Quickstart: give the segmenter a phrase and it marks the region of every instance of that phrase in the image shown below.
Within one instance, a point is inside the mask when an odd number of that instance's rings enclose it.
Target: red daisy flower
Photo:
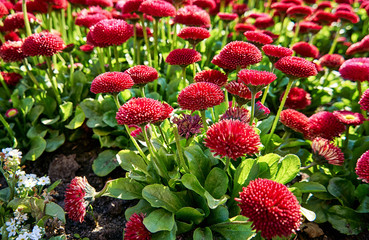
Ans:
[[[37,33],[33,34],[25,39],[22,48],[23,53],[28,56],[51,56],[63,50],[66,46],[62,38],[54,34],[46,32],[40,32],[42,33]]]
[[[351,23],[354,24],[358,23],[360,19],[359,19],[358,15],[353,12],[343,11],[337,11],[336,13],[335,11],[335,16],[343,22]]]
[[[230,81],[225,87],[228,92],[241,98],[249,100],[251,99],[251,92],[247,86],[239,81]],[[261,96],[262,92],[263,91],[261,91],[256,94],[256,98],[258,98]]]
[[[368,81],[369,77],[369,58],[353,58],[348,60],[347,60],[343,63],[339,69],[339,71],[342,77],[343,78],[347,80],[364,82],[362,81]]]
[[[279,38],[279,35],[273,33],[267,30],[261,30],[260,32],[264,34],[269,36],[274,40]]]
[[[177,36],[188,41],[193,46],[197,45],[201,41],[210,37],[210,33],[206,28],[196,27],[187,27],[182,29],[181,29]]]
[[[171,4],[165,1],[161,0],[149,0],[142,2],[142,3],[139,8],[139,11],[146,14],[159,18],[164,17],[169,17],[169,16],[173,17],[176,15],[176,11],[175,7]]]
[[[362,95],[360,100],[359,103],[361,105],[361,109],[366,110],[364,111],[369,111],[369,89],[367,89]]]
[[[350,4],[350,6],[353,2],[353,0],[335,0],[336,3],[341,4]]]
[[[167,114],[168,109],[165,105],[158,101],[153,99],[147,98],[132,98],[127,102],[120,107],[116,115],[116,119],[118,124],[122,125],[126,124],[127,125],[138,125],[140,126],[145,125],[148,123],[154,123],[158,121],[162,120],[163,116]]]
[[[360,125],[366,120],[362,114],[360,113],[356,113],[349,111],[343,110],[341,111],[334,111],[333,113],[336,118],[342,123],[346,125],[355,126]]]
[[[319,49],[315,46],[306,42],[297,42],[299,43],[295,43],[292,47],[292,51],[293,50],[298,54],[303,57],[309,57],[314,58],[314,59],[318,57],[319,53]]]
[[[244,35],[247,39],[250,42],[254,44],[259,47],[261,47],[266,44],[269,44],[273,42],[273,39],[269,36],[260,32],[254,31],[248,31],[244,33]]]
[[[192,3],[192,4],[197,6],[203,9],[214,9],[216,6],[216,2],[213,0],[194,0]]]
[[[274,73],[263,71],[245,69],[243,70],[242,70],[238,73],[238,77],[239,81],[243,82],[245,85],[249,87],[252,92],[256,86],[258,88],[254,90],[259,91],[264,87],[274,81],[277,77]]]
[[[20,41],[22,40],[18,35],[17,33],[12,31],[12,32],[7,33],[4,37],[5,39],[5,41]]]
[[[249,14],[246,18],[246,19],[249,18],[256,19],[264,17],[271,17],[266,13],[257,13],[253,12]]]
[[[271,5],[271,9],[277,10],[276,11],[276,12],[283,16],[284,15],[286,14],[287,10],[291,7],[297,5],[293,3],[286,3],[280,2],[276,2]]]
[[[289,191],[287,187],[280,183],[267,179],[259,179],[261,178],[249,182],[247,188],[243,187],[243,191],[239,193],[241,197],[234,200],[238,201],[241,209],[241,214],[249,218],[249,220],[253,222],[253,229],[261,232],[261,236],[266,239],[271,239],[278,236],[281,237],[288,237],[300,228],[302,215],[300,211],[300,206],[296,197]]]
[[[340,11],[344,11],[353,12],[353,9],[351,5],[349,4],[341,3],[343,4],[339,4],[336,8],[335,10],[336,12]]]
[[[173,18],[174,23],[184,24],[185,25],[189,26],[210,27],[210,17],[208,13],[204,10],[196,6],[192,5],[188,5],[178,10],[174,19]]]
[[[95,78],[92,82],[90,91],[96,94],[101,93],[116,93],[130,88],[134,85],[134,81],[132,80],[131,76],[125,73],[119,72],[107,72],[102,74],[101,74]]]
[[[322,163],[327,162],[330,164],[335,165],[342,166],[344,162],[344,155],[340,148],[339,148],[332,143],[327,139],[321,138],[322,137],[317,137],[312,141],[313,159],[318,163]]]
[[[338,19],[335,14],[327,12],[320,10],[318,10],[315,14],[314,21],[317,22],[322,25],[328,25],[328,27],[332,23],[338,20]]]
[[[360,178],[363,182],[368,183],[369,183],[369,150],[362,154],[361,157],[358,159],[357,164],[355,169],[358,177],[359,180]]]
[[[299,33],[311,33],[315,34],[319,32],[322,28],[323,27],[313,22],[307,21],[303,21],[299,24],[300,26]]]
[[[214,56],[212,63],[219,66],[217,63],[221,63],[221,67],[227,69],[234,70],[238,67],[245,68],[249,66],[257,63],[262,60],[262,55],[259,49],[255,45],[245,42],[239,41],[235,41],[227,44],[220,52],[216,60]]]
[[[113,5],[113,4],[112,0],[86,0],[86,5],[91,6],[95,6],[108,7],[112,7]]]
[[[269,59],[273,64],[283,57],[292,56],[293,52],[291,49],[279,46],[271,45],[267,44],[262,47],[263,52],[264,50],[265,55],[267,55]]]
[[[352,55],[356,53],[359,53],[369,51],[369,35],[367,35],[360,41],[351,45],[346,51],[347,56],[348,55]]]
[[[132,79],[135,85],[136,84],[141,84],[145,85],[147,83],[152,82],[158,78],[158,74],[157,70],[151,67],[143,65],[137,65],[126,70],[125,73],[129,75]]]
[[[250,120],[250,114],[248,110],[242,107],[231,107],[227,109],[225,113],[221,116],[219,121],[225,120],[228,119],[238,120],[244,123],[248,124]]]
[[[127,40],[133,36],[133,27],[123,20],[117,19],[107,19],[99,22],[95,25],[93,29],[90,29],[91,35],[91,36],[96,43],[101,44],[105,44],[110,46],[113,45],[120,45],[127,41]]]
[[[256,28],[260,29],[264,29],[274,26],[275,23],[272,17],[268,16],[264,17],[260,17],[255,20],[254,25]]]
[[[86,213],[86,209],[89,204],[94,201],[95,189],[90,185],[85,177],[75,177],[68,186],[65,193],[65,204],[64,208],[67,213],[69,218],[75,221],[83,222]]]
[[[174,122],[177,126],[179,135],[188,139],[200,133],[201,133],[201,129],[203,128],[202,120],[201,120],[200,116],[196,115],[192,116],[193,115],[183,114],[181,118],[177,117],[173,119],[173,124]]]
[[[235,21],[233,20],[237,19],[238,15],[234,13],[233,14],[231,13],[219,13],[217,14],[220,19],[224,21],[228,22]]]
[[[5,31],[14,31],[18,29],[23,29],[25,25],[24,24],[24,17],[22,12],[17,12],[19,13],[16,13],[9,15],[4,19],[3,24],[2,30]],[[30,22],[40,22],[38,23],[42,22],[36,18],[33,14],[29,13],[27,13],[28,18]]]
[[[220,87],[224,86],[227,82],[228,80],[227,75],[226,75],[221,72],[217,70],[204,70],[200,72],[195,75],[194,80],[196,82],[209,82],[217,85]]]
[[[340,134],[344,132],[346,128],[344,124],[343,124],[337,119],[333,113],[325,111],[323,111],[315,114],[310,117],[309,120],[308,137],[309,139],[313,139],[317,137],[321,137],[329,140],[333,140],[333,138],[340,136]]]
[[[286,13],[290,18],[294,18],[301,19],[305,18],[311,15],[313,12],[312,8],[307,6],[293,6],[289,8],[288,8]]]
[[[9,14],[9,12],[6,6],[1,2],[0,3],[0,18],[2,18],[4,16]]]
[[[138,23],[136,23],[136,32],[137,38],[142,38],[140,39],[144,38],[143,29],[143,27]],[[151,28],[146,28],[147,35],[148,37],[152,37],[153,35],[150,29]]]
[[[94,26],[92,26],[91,25],[90,30],[87,34],[86,39],[86,43],[89,45],[96,47],[105,48],[103,47],[108,47],[109,45],[105,43],[98,43],[94,40],[92,35],[93,35]]]
[[[305,115],[304,114],[292,109],[286,109],[281,112],[280,117],[280,122],[287,127],[297,132],[299,132],[305,135],[307,134],[308,127],[309,125],[309,118]]]
[[[255,118],[258,118],[256,119],[261,120],[267,118],[270,113],[270,110],[259,101],[257,101],[255,105]]]
[[[280,2],[285,3],[291,3],[297,5],[302,5],[303,3],[303,1],[301,0],[283,0]]]
[[[94,46],[87,44],[80,46],[80,50],[84,52],[92,52],[94,48]]]
[[[330,1],[323,1],[319,3],[317,7],[318,10],[323,10],[327,8],[330,8],[328,9],[332,8],[332,5]]]
[[[89,28],[102,20],[107,19],[108,19],[107,16],[101,13],[96,13],[94,14],[85,14],[87,15],[82,14],[78,15],[75,21],[75,24],[79,26],[83,26]]]
[[[20,41],[6,41],[0,48],[0,57],[6,62],[14,62],[21,61],[26,57],[23,53],[22,48],[23,43]]]
[[[205,110],[210,107],[213,107],[220,104],[224,101],[224,94],[220,87],[212,83],[206,82],[200,82],[191,84],[185,88],[179,93],[178,98],[178,103],[182,109],[190,110],[194,111],[199,110]]]
[[[11,86],[16,86],[22,78],[22,76],[20,74],[12,72],[10,73],[5,72],[1,72],[1,74],[6,84],[6,85]]]
[[[306,78],[310,76],[314,76],[317,75],[317,71],[315,65],[311,62],[299,57],[294,57],[288,56],[290,57],[284,57],[279,60],[275,63],[275,68],[281,71],[286,74],[289,78]]]
[[[44,1],[38,0],[33,0],[35,1],[30,0],[26,0],[26,5],[28,14],[29,13],[38,13],[36,12],[43,13],[47,13],[48,11],[48,3]],[[22,1],[18,1],[14,6],[14,10],[17,12],[22,12]]]
[[[171,117],[170,116],[172,113],[174,109],[168,104],[164,102],[161,104],[163,105],[163,109],[161,115],[158,120],[159,121],[153,122],[156,123],[160,123],[166,119]]]
[[[304,89],[296,87],[292,88],[291,89],[286,100],[285,106],[288,108],[295,109],[304,109],[311,104],[311,98],[310,94],[305,91]],[[285,93],[284,91],[280,97],[280,101],[281,101]]]
[[[17,116],[19,112],[16,108],[12,108],[8,110],[7,110],[5,114],[6,117],[8,118],[12,118],[16,116],[16,114]]]
[[[232,6],[232,12],[238,15],[238,16],[242,16],[248,9],[248,8],[247,4],[245,4],[233,3]]]
[[[118,9],[124,14],[127,13],[138,12],[140,6],[144,0],[127,0],[125,1],[119,1],[120,4],[119,8],[115,7]]]
[[[178,65],[182,67],[185,67],[196,62],[201,61],[201,54],[198,52],[192,49],[187,49],[183,48],[185,49],[176,49],[170,52],[165,61],[171,65]]]
[[[340,66],[344,63],[345,60],[344,60],[343,56],[342,56],[338,54],[327,54],[323,56],[319,59],[320,64],[322,67],[326,67],[330,69],[333,69],[338,70]]]
[[[151,234],[148,230],[143,223],[143,221],[145,217],[145,215],[141,213],[140,214],[134,213],[126,224],[126,228],[124,230],[124,239],[127,240],[138,240],[136,239],[143,240],[150,240],[151,238]]]
[[[206,134],[205,145],[207,147],[213,152],[221,157],[227,157],[231,158],[235,160],[239,157],[246,155],[244,154],[250,155],[255,154],[259,152],[260,142],[260,138],[253,128],[246,123],[236,120],[230,119],[232,120],[224,120],[214,124],[209,128]]]
[[[234,28],[236,32],[245,33],[243,32],[251,31],[255,31],[256,29],[256,27],[252,25],[243,23],[238,23],[234,26],[236,27]]]

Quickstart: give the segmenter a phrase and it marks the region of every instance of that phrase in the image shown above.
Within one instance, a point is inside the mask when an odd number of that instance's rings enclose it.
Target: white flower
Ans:
[[[32,187],[36,186],[37,182],[37,176],[34,174],[25,174],[27,175],[20,176],[18,182],[18,186],[24,185],[23,186],[26,188],[34,188]]]
[[[14,215],[16,220],[18,220],[17,223],[18,224],[20,224],[25,221],[28,220],[28,217],[26,213],[22,214],[22,212],[18,211],[18,209],[14,211]]]
[[[5,155],[9,160],[9,158],[14,159],[19,159],[19,161],[22,157],[22,152],[16,149],[13,149],[6,154]]]
[[[2,149],[2,153],[4,153],[7,158],[7,154],[11,151],[14,149],[13,148],[4,148],[6,149]]]
[[[29,233],[25,232],[25,233],[19,235],[16,239],[17,240],[25,240],[29,239]]]
[[[8,229],[7,227],[8,237],[15,236],[17,234],[16,229],[17,228],[11,228],[9,231]]]
[[[25,171],[19,170],[17,170],[15,174],[17,175],[15,176],[21,176],[26,174]]]
[[[47,176],[43,177],[42,177],[38,179],[37,185],[43,186],[45,185],[49,185],[50,183],[50,178]]]
[[[43,233],[43,229],[39,227],[37,225],[35,226],[34,227],[32,231],[32,233],[30,233],[28,237],[32,240],[38,240],[42,238]]]

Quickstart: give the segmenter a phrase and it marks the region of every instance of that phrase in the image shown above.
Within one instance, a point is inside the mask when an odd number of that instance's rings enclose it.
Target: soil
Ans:
[[[97,191],[101,190],[107,180],[124,177],[125,173],[120,167],[116,169],[106,177],[99,177],[94,174],[92,168],[93,161],[102,150],[98,141],[88,137],[85,138],[75,142],[69,142],[53,153],[44,153],[36,162],[27,162],[25,170],[28,173],[33,173],[39,176],[49,175],[52,181],[59,179],[63,180],[56,189],[56,194],[53,196],[56,203],[63,207],[65,190],[72,179],[76,176],[86,176],[88,181]],[[135,205],[137,201],[126,201],[106,197],[102,197],[95,200],[92,204],[93,214],[87,214],[83,223],[75,222],[68,219],[65,226],[57,221],[50,221],[47,228],[48,238],[54,235],[66,234],[67,239],[80,239],[87,238],[93,240],[119,240],[123,239],[123,231],[126,221],[124,215],[125,210],[130,207]],[[341,234],[328,223],[321,224],[309,223],[301,225],[301,231],[299,231],[295,238],[301,240],[369,240],[369,233],[365,232],[357,236],[347,236]],[[192,234],[187,234],[176,238],[182,240],[192,239]],[[6,186],[5,180],[1,176],[0,181],[0,189]]]

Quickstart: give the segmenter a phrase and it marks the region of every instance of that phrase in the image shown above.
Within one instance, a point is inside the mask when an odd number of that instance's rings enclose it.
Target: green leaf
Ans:
[[[369,213],[369,196],[365,196],[365,198],[361,200],[359,207],[356,210],[356,212],[361,213]]]
[[[300,160],[297,156],[292,154],[289,154],[280,160],[280,164],[278,166],[278,171],[274,180],[275,181],[284,184],[286,184],[295,178],[300,171],[300,169],[301,165]]]
[[[143,190],[142,191],[142,197],[150,203],[152,207],[157,207],[157,208],[161,207],[171,212],[176,212],[180,209],[185,206],[185,204],[182,199],[178,198],[173,192],[171,192],[169,188],[163,185],[159,184],[154,184],[146,186],[145,186]]]
[[[87,118],[92,118],[100,115],[99,112],[100,108],[99,103],[97,100],[91,98],[87,98],[82,101],[79,106],[81,107],[84,113]]]
[[[269,167],[268,169],[268,173],[271,179],[274,179],[276,174],[278,170],[278,164],[282,157],[277,154],[271,153],[266,155],[258,157],[257,162],[259,163],[263,163],[263,162],[267,163]]]
[[[216,199],[207,191],[203,188],[195,176],[191,174],[186,174],[184,175],[183,175],[181,180],[183,185],[187,188],[206,198],[209,208],[214,209],[218,206],[226,202],[227,200],[227,198],[225,196],[221,199]]]
[[[354,200],[354,195],[355,187],[352,183],[351,181],[342,178],[336,177],[331,179],[327,188],[329,193],[336,197],[341,203],[343,205],[348,206],[352,206],[353,203],[355,199]]]
[[[356,189],[354,195],[355,193],[355,197],[359,199],[359,201],[362,201],[365,197],[369,196],[369,185],[367,184],[359,184]]]
[[[174,228],[170,231],[162,231],[155,233],[154,232],[151,236],[151,240],[175,240],[176,238],[177,226],[176,224],[172,227]]]
[[[155,233],[159,231],[171,231],[174,226],[175,222],[174,218],[174,214],[163,209],[159,209],[152,212],[147,216],[144,218],[143,223],[145,226],[151,233]]]
[[[54,189],[60,184],[62,180],[60,179],[56,181],[47,188],[47,192],[49,193],[50,192]]]
[[[314,182],[298,182],[294,184],[290,187],[295,187],[299,189],[302,193],[306,193],[321,192],[327,192],[326,188],[322,185],[320,183]]]
[[[228,221],[229,215],[228,207],[221,205],[216,208],[211,210],[209,215],[206,219],[206,225],[210,226],[211,225]]]
[[[30,149],[23,158],[23,159],[27,160],[31,160],[33,161],[40,157],[46,148],[46,141],[41,137],[37,136],[30,139]]]
[[[228,177],[226,173],[222,169],[215,167],[210,172],[205,181],[205,183],[204,188],[215,198],[220,198],[224,195],[226,194],[228,186]]]
[[[28,131],[26,135],[27,137],[31,139],[35,137],[42,137],[42,138],[46,136],[47,132],[47,128],[44,126],[40,124],[33,126],[28,130]]]
[[[190,172],[191,173],[198,179],[200,183],[204,183],[206,178],[210,171],[211,163],[210,159],[205,155],[200,147],[196,145],[192,146],[190,146],[184,149],[184,154],[188,160]]]
[[[115,117],[116,117],[116,110],[112,110],[112,111],[105,112],[103,115],[103,122],[107,124],[107,125],[111,127],[115,127],[119,125],[118,124],[117,121]]]
[[[61,221],[64,223],[65,223],[65,216],[64,209],[57,204],[53,202],[50,202],[46,204],[45,210],[45,214],[50,216],[52,217],[56,217]]]
[[[271,116],[261,122],[261,123],[258,127],[261,131],[260,136],[262,136],[268,133],[271,128],[272,124],[274,120],[275,116],[273,116],[275,115]]]
[[[77,105],[74,117],[69,123],[69,124],[65,126],[66,128],[71,129],[76,129],[80,127],[83,123],[85,119],[85,115],[81,107]]]
[[[62,134],[50,139],[46,139],[47,144],[46,147],[45,151],[50,152],[52,152],[59,148],[60,146],[64,144],[65,140],[65,136],[63,132]]]
[[[51,119],[42,118],[41,121],[44,125],[51,125],[59,121],[60,117],[58,114],[55,118]]]
[[[202,222],[205,216],[205,215],[201,210],[201,212],[197,209],[190,207],[183,207],[177,211],[175,215],[176,217],[176,219],[186,222],[193,222],[196,224],[198,224]]]
[[[30,121],[33,123],[34,123],[43,112],[44,111],[44,107],[41,105],[37,105],[33,107],[30,112],[28,116]]]
[[[194,231],[193,236],[193,240],[212,240],[213,238],[212,232],[209,227],[205,227],[204,229],[200,228],[198,228]]]
[[[154,210],[154,209],[146,200],[142,199],[140,199],[138,203],[134,206],[129,208],[125,211],[125,217],[127,221],[128,221],[131,216],[135,213],[139,214],[140,213],[148,214]]]
[[[147,166],[144,160],[138,155],[134,152],[129,150],[122,150],[118,152],[116,156],[117,161],[122,168],[127,171],[137,170],[148,174],[147,170]]]
[[[327,221],[328,220],[327,213],[329,208],[329,204],[325,201],[317,198],[315,197],[310,197],[304,207],[308,208],[316,214],[316,217],[315,222],[318,223],[323,223]]]
[[[236,170],[234,177],[234,185],[232,195],[232,199],[234,199],[241,191],[243,186],[247,186],[249,182],[257,177],[259,170],[259,166],[260,165],[256,164],[256,160],[250,159],[246,159],[240,163]]]
[[[117,178],[119,179],[112,180],[107,183],[108,184],[107,189],[103,196],[105,196],[126,200],[138,199],[142,198],[142,194],[141,194],[144,187],[142,184],[134,180],[126,178]]]
[[[335,229],[344,234],[351,235],[356,235],[368,228],[368,223],[365,218],[365,214],[359,214],[350,208],[342,206],[334,205],[336,206],[331,207],[328,212],[328,220],[332,225]]]
[[[0,190],[0,202],[1,202],[5,203],[9,201],[10,194],[10,190],[9,187],[7,187]]]
[[[67,121],[66,120],[72,115],[73,111],[73,103],[71,102],[66,102],[61,105],[60,104],[60,108],[61,122]]]
[[[32,97],[26,97],[28,98],[24,98],[20,101],[20,105],[19,108],[20,106],[22,113],[23,111],[24,116],[26,116],[32,108],[35,101]]]
[[[251,239],[254,235],[255,237],[255,232],[252,228],[252,222],[249,222],[247,217],[241,216],[237,216],[228,220],[228,222],[221,223],[211,226],[210,229],[219,233],[227,240],[228,240]]]
[[[119,164],[116,158],[117,151],[113,150],[106,150],[102,152],[98,155],[98,156],[94,161],[92,167],[93,170],[96,175],[101,177],[107,175],[113,171]]]

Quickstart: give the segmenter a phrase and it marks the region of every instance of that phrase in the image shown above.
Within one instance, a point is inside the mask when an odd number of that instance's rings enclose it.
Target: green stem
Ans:
[[[252,125],[254,120],[255,110],[255,106],[256,92],[252,91],[251,92],[251,112],[250,123],[249,123],[251,127]]]
[[[347,149],[349,140],[349,133],[350,125],[347,125],[346,128],[345,135],[345,139],[343,147],[343,149]]]
[[[226,89],[225,94],[226,110],[227,109],[229,108],[229,99],[228,92]]]
[[[264,91],[262,98],[261,103],[264,104],[269,91],[270,85],[269,83]]]
[[[154,42],[154,64],[155,68],[159,71],[158,53],[158,23],[159,19],[158,18],[154,18],[153,24],[154,26],[153,32]],[[156,80],[155,87],[155,93],[157,90],[157,82]]]
[[[183,86],[186,86],[186,67],[183,67],[182,70],[182,76]]]
[[[159,126],[158,125],[159,131],[160,133],[164,143],[167,145],[167,149],[171,151],[172,151],[172,150],[166,137],[163,132],[161,127]]]
[[[53,75],[53,73],[51,61],[50,57],[45,57],[47,65],[48,65],[48,74],[50,81],[52,85],[52,88],[54,92],[56,99],[59,105],[62,103],[58,88],[57,80],[56,79]]]
[[[47,23],[46,21],[48,31],[51,32],[52,26],[52,15],[51,17],[52,10],[52,6],[53,5],[49,4],[48,8],[47,19]]]
[[[26,31],[27,36],[33,35],[32,34],[31,29],[28,17],[27,11],[26,0],[22,0],[22,8],[24,19],[24,20]]]
[[[360,81],[357,81],[357,87],[359,95],[359,100],[361,98],[362,94],[362,86]]]
[[[70,52],[69,54],[69,58],[71,67],[70,68],[70,88],[73,89],[74,87],[74,69],[75,71],[74,66],[74,59],[72,54]]]
[[[106,72],[105,71],[105,67],[104,58],[103,48],[98,47],[97,49],[99,61],[101,72],[102,73]]]
[[[67,40],[67,36],[65,26],[66,26],[65,19],[66,19],[65,16],[65,9],[63,8],[62,7],[60,15],[61,17],[61,21],[60,19],[61,25],[61,30],[62,38],[65,40]]]
[[[145,91],[144,86],[141,86],[139,87],[141,92],[142,97],[146,98],[144,97],[147,97],[145,95]]]
[[[205,110],[200,110],[202,120],[203,124],[203,126],[206,133],[208,129],[206,119]]]
[[[115,64],[115,71],[118,71],[118,73],[121,69],[119,59],[119,55],[117,47],[117,45],[113,45],[114,56],[116,61]]]
[[[195,78],[196,74],[196,63],[197,62],[193,63],[193,78]]]
[[[341,29],[341,28],[342,27],[338,26],[335,36],[335,37],[331,46],[330,51],[329,49],[329,54],[333,54],[335,50],[339,36],[340,36],[340,33],[339,33]]]
[[[37,80],[29,68],[29,65],[27,60],[26,57],[23,61],[23,63],[26,69],[28,75],[33,83],[40,89],[46,89],[46,85],[45,82],[41,82],[43,83],[42,87],[41,84],[40,86]]]
[[[294,79],[290,78],[284,95],[281,102],[276,116],[273,122],[272,128],[265,145],[265,149],[268,149],[268,146],[271,139],[275,131],[276,127],[278,123],[281,112],[282,111],[286,101],[291,88],[294,81]]]
[[[222,43],[222,47],[223,47],[227,44],[227,40],[229,28],[229,23],[227,23],[225,29],[225,35],[223,37]]]
[[[6,129],[8,133],[13,140],[14,141],[13,146],[13,148],[17,147],[18,143],[16,137],[15,139],[15,135],[13,131],[10,127],[6,120],[5,119],[2,115],[1,113],[0,116],[0,122],[2,122],[2,123]]]
[[[135,57],[132,59],[136,59],[136,65],[140,65],[139,46],[137,40],[137,33],[136,22],[133,22],[134,38],[134,51]]]
[[[186,171],[184,172],[189,172],[189,168],[188,168],[184,158],[182,148],[180,144],[180,139],[177,126],[174,126],[173,129],[176,145],[178,153],[178,154],[180,160],[179,165]]]
[[[171,51],[175,49],[176,48],[177,34],[177,25],[175,22],[173,25],[173,29],[172,42]]]
[[[0,81],[3,87],[4,88],[7,95],[7,97],[11,98],[9,97],[11,97],[11,93],[6,83],[5,82],[5,81],[0,71]]]
[[[144,39],[146,47],[148,63],[149,63],[149,66],[152,66],[152,63],[151,54],[149,42],[146,30],[146,28],[143,14],[141,13],[139,14],[141,23],[143,30]]]
[[[297,21],[295,27],[296,25],[294,35],[290,44],[290,46],[294,46],[293,45],[296,41],[299,33],[300,27],[300,21]]]
[[[228,157],[226,157],[226,165],[225,163],[224,171],[227,171],[229,167],[230,163],[230,158]]]

